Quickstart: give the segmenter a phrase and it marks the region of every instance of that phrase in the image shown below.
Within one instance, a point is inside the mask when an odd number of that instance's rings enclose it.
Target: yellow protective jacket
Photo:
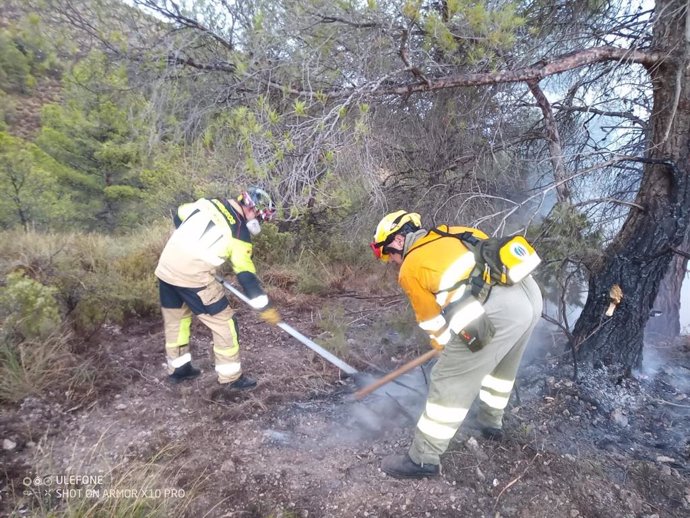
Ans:
[[[465,283],[474,269],[475,263],[474,255],[459,239],[452,237],[444,237],[432,232],[420,231],[414,234],[407,234],[412,243],[406,243],[404,258],[400,269],[398,282],[409,298],[419,326],[428,333],[431,340],[431,346],[438,349],[448,343],[453,333],[457,334],[470,322],[484,313],[482,305],[472,296],[470,287]],[[446,232],[457,234],[468,231],[480,239],[487,239],[487,235],[477,229],[467,227],[440,225],[439,229]]]
[[[217,267],[229,260],[240,284],[254,309],[264,309],[268,304],[268,299],[261,287],[256,275],[256,270],[252,260],[252,248],[251,237],[242,214],[226,199],[202,199],[180,206],[174,217],[176,228],[167,243],[160,257],[155,273],[158,278],[172,285],[192,288],[203,287],[215,282],[215,275]]]

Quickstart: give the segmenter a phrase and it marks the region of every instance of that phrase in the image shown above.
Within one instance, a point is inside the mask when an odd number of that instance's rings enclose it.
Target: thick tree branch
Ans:
[[[690,253],[679,250],[675,248],[671,247],[671,251],[676,254],[681,256],[687,259],[690,259]]]
[[[207,63],[200,63],[188,57],[184,58],[173,55],[168,55],[168,63],[176,65],[185,66],[201,70],[234,73],[236,72],[236,66],[233,64],[225,62]]]
[[[407,46],[410,32],[410,27],[406,28],[408,29],[402,32],[400,45],[399,52],[401,59],[406,66],[409,71],[416,77],[420,79],[430,86],[430,82],[418,68],[414,66],[412,66],[409,60],[409,54]]]
[[[543,114],[547,140],[549,148],[550,158],[554,172],[554,176],[557,186],[556,190],[559,201],[564,202],[570,202],[570,193],[567,182],[561,181],[568,177],[563,161],[563,152],[558,127],[549,102],[537,81],[527,81],[528,86]]]
[[[513,70],[460,74],[433,79],[425,78],[421,81],[405,85],[391,86],[389,81],[379,80],[352,88],[330,90],[319,94],[331,99],[347,97],[357,94],[376,96],[393,95],[404,96],[416,93],[440,90],[459,87],[488,85],[502,83],[538,81],[546,77],[588,65],[610,61],[618,61],[624,63],[637,63],[649,68],[659,63],[666,56],[661,52],[636,50],[607,46],[583,50],[557,56],[549,60],[543,60],[531,66]],[[278,89],[282,92],[294,95],[310,97],[316,95],[314,91],[292,88],[271,81],[264,83],[269,87]],[[403,71],[409,71],[408,67]]]
[[[514,70],[461,74],[430,80],[428,84],[423,81],[405,85],[390,87],[380,86],[371,90],[370,94],[379,95],[409,95],[413,93],[433,91],[457,87],[486,85],[491,84],[517,82],[538,81],[546,77],[588,65],[609,61],[619,61],[623,63],[637,63],[649,68],[659,63],[664,57],[663,53],[652,51],[633,50],[608,46],[593,48],[561,55],[551,59],[542,61],[534,65]],[[340,97],[352,94],[350,89],[327,92],[329,97]]]
[[[358,28],[374,28],[379,26],[379,24],[374,22],[369,22],[361,23],[350,21],[340,17],[323,15],[315,14],[321,19],[321,23],[327,24],[334,23],[339,23],[353,27]]]

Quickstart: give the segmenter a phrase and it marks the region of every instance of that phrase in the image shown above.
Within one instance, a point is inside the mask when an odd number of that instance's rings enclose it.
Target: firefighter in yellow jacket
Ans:
[[[479,419],[484,437],[496,439],[501,437],[503,413],[510,397],[520,360],[527,342],[541,315],[542,299],[539,288],[530,275],[515,271],[517,276],[525,276],[510,286],[492,285],[489,290],[483,289],[482,274],[474,253],[454,235],[462,234],[480,240],[488,238],[480,230],[464,227],[442,226],[429,232],[422,228],[420,215],[402,210],[386,215],[377,227],[372,248],[378,260],[394,262],[400,268],[398,282],[408,296],[420,327],[429,335],[432,347],[442,350],[432,372],[425,409],[418,421],[413,442],[406,455],[389,455],[382,462],[382,470],[395,478],[418,478],[437,475],[439,471],[440,457],[459,428],[475,398],[479,395]],[[539,262],[535,253],[526,264]]]
[[[253,308],[260,311],[263,320],[276,325],[281,319],[277,310],[272,307],[258,280],[252,258],[251,236],[260,233],[260,221],[270,220],[275,212],[272,201],[266,192],[258,188],[251,188],[240,195],[237,200],[224,198],[202,199],[180,206],[174,217],[176,229],[169,239],[160,257],[155,273],[159,280],[160,299],[165,329],[165,342],[169,380],[175,383],[198,376],[201,372],[192,366],[189,345],[192,314],[196,315],[212,332],[215,369],[219,382],[224,390],[244,390],[253,388],[257,381],[242,373],[240,360],[237,323],[222,286],[215,278],[217,268],[228,259]]]

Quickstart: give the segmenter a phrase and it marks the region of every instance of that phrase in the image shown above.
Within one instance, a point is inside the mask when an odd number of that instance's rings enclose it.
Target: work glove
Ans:
[[[283,320],[280,314],[277,309],[272,307],[263,310],[260,314],[261,318],[266,322],[272,325],[276,325]]]

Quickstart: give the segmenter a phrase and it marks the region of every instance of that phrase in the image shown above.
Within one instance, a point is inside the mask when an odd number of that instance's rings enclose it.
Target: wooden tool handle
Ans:
[[[440,353],[440,351],[432,348],[431,350],[415,359],[414,359],[382,377],[371,384],[361,389],[354,394],[355,399],[359,400],[385,384],[391,381],[414,368],[426,362]]]

